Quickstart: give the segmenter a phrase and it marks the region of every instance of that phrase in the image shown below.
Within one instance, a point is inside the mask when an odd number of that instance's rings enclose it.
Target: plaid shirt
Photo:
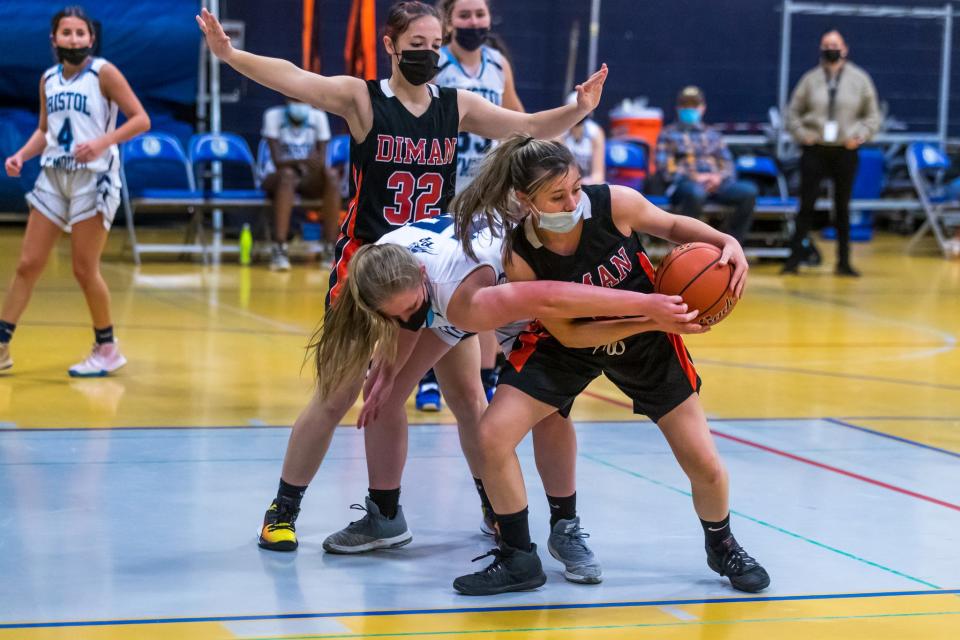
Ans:
[[[688,176],[693,173],[719,173],[726,179],[734,177],[734,168],[733,157],[723,141],[720,133],[713,128],[703,125],[688,125],[673,123],[662,130],[658,138],[655,161],[657,170],[667,182],[673,182],[679,177]]]

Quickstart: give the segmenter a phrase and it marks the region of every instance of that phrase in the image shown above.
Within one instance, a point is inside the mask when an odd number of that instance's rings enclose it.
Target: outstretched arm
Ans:
[[[361,79],[345,76],[328,77],[306,71],[285,60],[256,55],[233,48],[219,21],[204,8],[196,19],[211,52],[217,57],[245,76],[267,87],[283,94],[345,118],[355,139],[362,140],[372,125],[372,111],[368,101],[363,101],[366,94],[365,84]]]
[[[524,134],[539,138],[549,139],[560,136],[594,109],[599,103],[608,70],[605,64],[584,83],[576,87],[578,98],[577,105],[567,105],[555,109],[528,114],[514,111],[497,106],[478,95],[465,90],[458,90],[458,106],[461,116],[460,129],[493,139],[502,139],[514,134]]]

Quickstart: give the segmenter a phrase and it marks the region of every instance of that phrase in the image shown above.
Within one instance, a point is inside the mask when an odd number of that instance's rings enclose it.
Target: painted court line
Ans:
[[[823,421],[835,425],[882,437],[914,446],[960,458],[960,453],[949,450],[906,438],[901,437],[853,424],[836,418],[824,418]]]
[[[934,589],[942,589],[938,585],[864,558],[843,550],[807,537],[792,531],[730,508],[730,513],[760,525],[845,557]],[[584,458],[610,468],[627,474],[688,497],[693,497],[689,491],[676,487],[594,456],[587,454],[579,454]]]
[[[780,596],[751,596],[724,598],[678,599],[672,600],[526,605],[437,609],[363,611],[223,616],[103,620],[58,622],[12,623],[0,624],[0,629],[48,628],[191,623],[322,618],[339,617],[360,617],[476,613],[623,608],[628,607],[655,607],[689,605],[762,602],[780,602],[892,597],[904,597],[953,594],[960,594],[960,589],[933,590]]]
[[[960,505],[955,504],[903,488],[837,467],[823,463],[749,440],[721,432],[710,428],[711,433],[718,437],[726,439],[754,448],[841,475],[912,497],[960,512]],[[632,409],[632,405],[628,403],[596,393],[586,391],[582,394],[619,406]]]

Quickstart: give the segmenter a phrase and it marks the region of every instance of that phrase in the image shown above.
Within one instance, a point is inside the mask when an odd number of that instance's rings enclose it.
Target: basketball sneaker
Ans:
[[[490,556],[494,557],[494,561],[482,571],[458,577],[453,584],[454,589],[462,594],[480,596],[535,589],[545,584],[547,580],[534,543],[530,551],[521,551],[501,542],[500,546],[472,560],[476,562]]]
[[[117,342],[94,344],[91,354],[83,361],[70,367],[68,372],[71,377],[102,377],[119,369],[127,364],[127,359],[120,353]]]
[[[416,408],[418,411],[431,412],[439,412],[442,408],[442,400],[439,385],[435,382],[421,382],[418,389],[415,400]]]
[[[271,251],[271,259],[269,267],[270,271],[289,271],[291,268],[291,264],[288,255],[287,244],[275,244]]]
[[[398,506],[396,516],[390,520],[382,515],[377,505],[368,496],[365,500],[365,507],[355,503],[349,508],[367,512],[362,519],[352,522],[343,529],[327,537],[323,543],[324,550],[330,553],[345,554],[356,554],[378,549],[402,547],[413,540],[404,518],[402,507]]]
[[[0,343],[0,371],[8,369],[13,366],[13,360],[10,353],[9,343]]]
[[[706,545],[707,560],[708,566],[719,575],[728,577],[733,587],[738,590],[750,593],[756,593],[766,588],[770,582],[770,578],[764,568],[742,548],[732,535],[724,540],[716,550]]]
[[[564,564],[564,576],[568,581],[585,584],[596,584],[602,582],[602,569],[594,554],[587,545],[584,539],[590,536],[581,529],[579,516],[569,520],[561,519],[553,527],[548,540],[548,549],[551,556]]]
[[[281,497],[273,501],[265,514],[258,540],[258,544],[261,548],[274,551],[293,551],[297,549],[298,545],[295,528],[295,523],[300,510],[288,499]]]

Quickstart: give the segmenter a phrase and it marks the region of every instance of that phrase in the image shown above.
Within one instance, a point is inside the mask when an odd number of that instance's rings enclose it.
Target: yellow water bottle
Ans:
[[[239,243],[239,260],[241,265],[247,266],[251,264],[252,251],[253,241],[251,229],[249,223],[244,223],[240,234]]]

